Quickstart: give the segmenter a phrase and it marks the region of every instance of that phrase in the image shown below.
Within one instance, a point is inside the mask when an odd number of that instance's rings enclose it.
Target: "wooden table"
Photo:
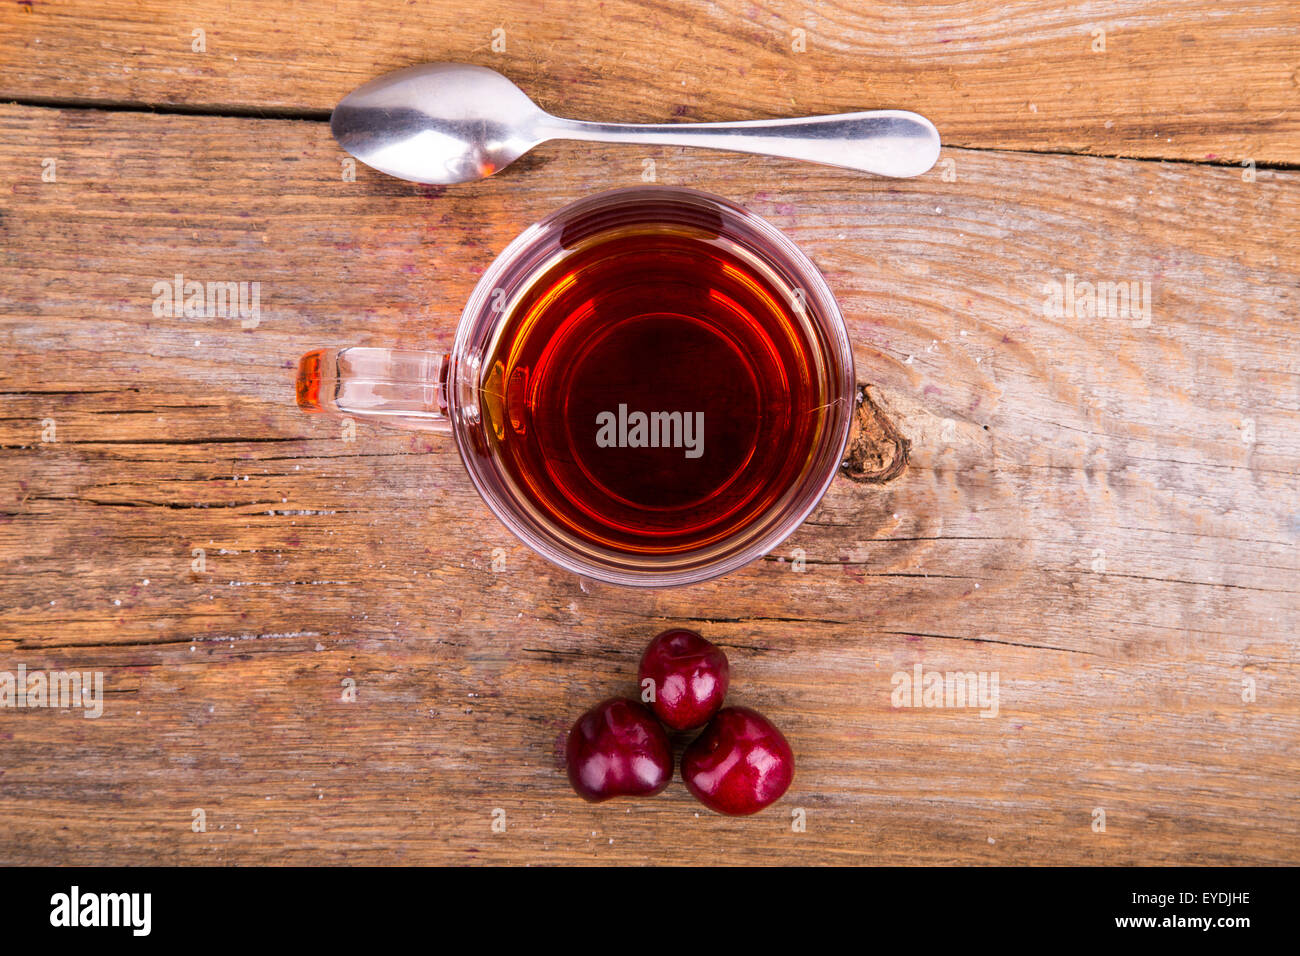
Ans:
[[[1298,863],[1300,524],[1300,171],[1300,13],[1292,0],[893,4],[848,2],[401,3],[29,0],[0,6],[0,671],[102,671],[105,710],[0,707],[0,863]],[[711,190],[745,204],[790,234],[822,268],[846,312],[865,395],[852,469],[778,552],[716,582],[670,591],[632,591],[580,580],[531,555],[487,512],[444,437],[358,427],[354,439],[293,407],[292,366],[310,347],[341,345],[437,346],[490,259],[527,224],[578,196],[644,179]],[[486,182],[444,189],[413,186],[346,163],[325,122],[339,97],[377,73],[439,59],[499,68],[550,110],[584,119],[705,122],[898,106],[932,117],[945,139],[940,165],[919,180],[895,181],[764,158],[662,148],[546,145]],[[670,624],[697,628],[731,655],[734,701],[760,708],[785,729],[799,758],[795,785],[778,805],[750,819],[715,817],[675,784],[654,800],[587,805],[571,794],[560,761],[566,727],[590,702],[634,689],[635,664],[648,638]],[[894,706],[894,688],[919,665],[924,673],[981,673],[1000,681],[996,718],[969,707]],[[258,319],[167,313],[154,288],[185,280],[261,283]],[[1083,283],[1134,283],[1150,309],[1088,308]]]

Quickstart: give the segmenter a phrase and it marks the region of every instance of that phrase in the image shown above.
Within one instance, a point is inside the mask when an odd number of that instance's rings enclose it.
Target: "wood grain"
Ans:
[[[1300,174],[1120,160],[945,149],[951,170],[900,183],[771,160],[686,151],[551,147],[486,182],[439,191],[361,171],[346,183],[326,123],[0,106],[0,668],[103,670],[106,713],[0,709],[0,863],[292,862],[1297,863],[1300,409],[1295,323]],[[837,479],[820,508],[777,554],[718,581],[673,591],[631,591],[574,579],[526,551],[486,512],[445,439],[359,427],[354,441],[292,407],[292,363],[306,349],[335,345],[437,346],[490,258],[522,227],[563,203],[602,188],[639,182],[645,157],[655,159],[659,182],[713,190],[744,203],[789,233],[820,265],[845,308],[862,383],[910,448],[906,470],[884,485]],[[654,800],[587,806],[570,793],[557,756],[566,727],[590,702],[634,689],[635,664],[647,639],[667,625],[696,626],[732,657],[734,702],[759,707],[787,731],[799,759],[796,783],[778,806],[750,820],[720,819],[694,803],[679,782]],[[261,282],[261,322],[154,316],[152,286],[179,273],[200,280]],[[1045,316],[1043,285],[1066,277],[1152,283],[1151,321]],[[998,673],[1000,711],[891,707],[892,674],[925,669]],[[207,811],[207,833],[191,832],[193,809]],[[792,808],[806,810],[807,832],[792,832]],[[57,182],[41,181],[44,158],[56,158]],[[495,808],[506,810],[507,832],[491,832]],[[358,700],[341,701],[341,681],[351,677]]]
[[[1096,0],[1082,5],[1044,0],[1007,4],[978,0],[926,3],[766,0],[691,0],[671,5],[653,0],[605,0],[596,4],[495,0],[473,4],[434,2],[339,4],[331,0],[246,4],[215,0],[34,0],[0,5],[0,97],[28,102],[126,104],[218,111],[308,111],[323,117],[344,94],[377,74],[415,63],[444,60],[492,65],[517,81],[547,109],[582,119],[614,121],[719,121],[891,107],[917,110],[934,120],[949,146],[1266,164],[1300,164],[1300,7],[1290,0],[1227,4],[1212,0]],[[196,31],[201,29],[203,52],[195,52]]]

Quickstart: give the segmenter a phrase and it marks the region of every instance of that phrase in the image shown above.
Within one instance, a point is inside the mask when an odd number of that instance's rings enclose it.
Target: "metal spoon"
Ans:
[[[555,117],[541,110],[507,78],[486,67],[449,63],[414,66],[375,79],[346,96],[332,112],[331,131],[342,147],[361,161],[382,172],[416,182],[442,185],[472,181],[494,174],[537,145],[551,139],[654,145],[695,146],[797,159],[894,177],[918,176],[930,169],[937,159],[940,145],[937,130],[928,120],[912,112],[887,110],[801,118],[720,123],[633,125],[582,122]]]

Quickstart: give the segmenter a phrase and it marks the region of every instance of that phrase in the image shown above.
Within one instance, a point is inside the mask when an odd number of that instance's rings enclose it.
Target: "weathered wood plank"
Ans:
[[[547,109],[581,118],[648,122],[741,119],[887,107],[915,109],[934,119],[949,146],[1277,164],[1300,163],[1300,82],[1295,58],[1300,12],[1290,0],[1224,4],[1213,0],[1102,0],[1081,6],[1042,0],[1007,5],[981,0],[939,3],[826,2],[726,0],[666,5],[645,0],[608,0],[599,4],[562,4],[509,0],[471,4],[374,2],[354,8],[328,0],[232,5],[224,0],[66,0],[0,6],[0,99],[185,107],[212,110],[329,110],[349,90],[377,74],[414,63],[450,60],[494,66],[514,78]]]
[[[947,150],[957,178],[891,182],[781,162],[670,150],[547,147],[525,166],[463,189],[419,189],[365,171],[346,183],[324,123],[0,107],[0,231],[0,667],[104,670],[105,716],[0,709],[0,862],[459,861],[1296,862],[1297,649],[1300,423],[1295,318],[1300,175],[1101,159]],[[861,379],[911,447],[907,471],[884,486],[838,480],[817,512],[776,555],[717,582],[666,592],[629,591],[577,580],[526,552],[485,510],[443,439],[360,428],[355,441],[292,408],[290,365],[308,347],[349,344],[436,345],[490,258],[523,226],[562,203],[602,188],[639,182],[643,158],[654,158],[659,181],[713,190],[747,204],[790,233],[824,269],[850,323]],[[748,821],[722,820],[697,807],[679,784],[652,801],[591,807],[573,797],[556,765],[557,743],[577,711],[607,694],[632,691],[636,658],[656,629],[692,622],[730,653],[736,700],[765,710],[788,732],[800,761],[794,788],[778,807]],[[974,710],[891,707],[892,674],[924,668],[999,674],[1000,716],[985,720]],[[261,321],[154,316],[152,285],[178,273],[204,281],[261,281]],[[1046,316],[1043,285],[1064,278],[1151,283],[1151,318]],[[808,832],[791,833],[790,808],[808,810]],[[191,810],[208,811],[208,833],[190,832]],[[358,701],[340,701],[343,678],[357,680]],[[507,810],[506,834],[489,829],[496,807]],[[40,179],[52,156],[58,181]]]

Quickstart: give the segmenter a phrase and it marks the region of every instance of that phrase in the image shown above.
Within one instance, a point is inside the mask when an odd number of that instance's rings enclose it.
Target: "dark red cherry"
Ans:
[[[569,733],[566,745],[567,771],[574,790],[586,800],[597,802],[624,795],[647,796],[659,793],[666,787],[672,776],[673,762],[670,742],[665,732],[648,708],[635,701],[610,697],[580,716]]]
[[[674,730],[686,730],[704,726],[722,706],[729,684],[729,663],[722,650],[692,630],[674,629],[661,633],[651,641],[641,660],[639,674],[643,695],[647,689],[646,680],[653,680],[654,698],[650,706],[662,722]]]
[[[720,710],[702,733],[686,749],[682,758],[682,776],[690,792],[710,809],[729,815],[745,815],[757,812],[779,799],[786,791],[794,777],[794,759],[790,746],[780,731],[756,711],[742,707],[730,707]]]

